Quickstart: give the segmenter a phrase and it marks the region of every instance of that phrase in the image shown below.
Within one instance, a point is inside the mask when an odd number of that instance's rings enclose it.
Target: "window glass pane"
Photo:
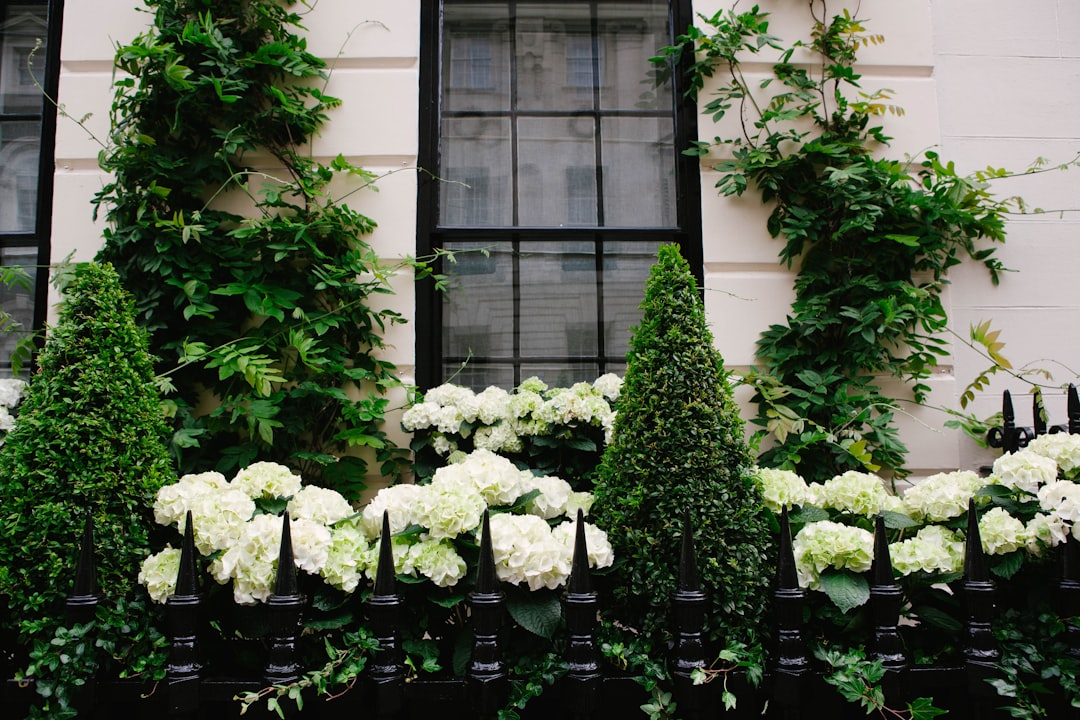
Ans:
[[[599,375],[598,363],[575,363],[561,364],[523,363],[521,367],[520,376],[523,380],[532,376],[538,377],[550,387],[568,387],[578,382],[593,382]]]
[[[443,261],[443,270],[447,278],[448,290],[442,294],[443,322],[443,354],[448,363],[455,366],[472,355],[482,360],[488,358],[512,358],[514,354],[515,304],[514,297],[513,253],[509,244],[473,243],[447,243],[446,250],[455,251],[456,262]],[[487,255],[480,252],[480,248],[487,248]]]
[[[508,226],[512,224],[512,176],[509,136],[509,119],[471,117],[451,119],[444,122],[442,181],[440,185],[441,199],[441,211],[440,224],[445,227],[479,227]]]
[[[674,227],[677,223],[675,204],[675,194],[673,122],[671,118],[614,117],[602,120],[604,172],[604,217],[606,226],[637,227]]]
[[[575,243],[572,254],[568,254],[566,244],[559,242],[539,242],[523,247],[520,262],[520,289],[521,307],[520,356],[525,357],[557,357],[578,358],[595,356],[598,350],[597,329],[598,306],[595,262],[590,244]]]
[[[670,111],[672,99],[670,83],[658,88],[655,80],[656,74],[649,59],[657,54],[658,49],[670,44],[668,2],[653,1],[628,3],[597,3],[597,31],[601,57],[605,58],[600,86],[600,104],[602,109],[645,110]]]
[[[543,227],[590,224],[595,226],[596,220],[594,172],[595,156],[595,123],[591,117],[573,117],[569,118],[521,118],[518,124],[518,157],[519,167],[518,184],[520,201],[517,225]],[[575,183],[574,190],[587,192],[594,205],[586,210],[581,205],[590,198],[580,195],[574,198],[574,209],[571,211],[571,182]],[[575,219],[569,218],[572,211]]]
[[[485,110],[507,110],[510,105],[510,72],[509,11],[507,5],[495,3],[449,3],[445,17],[443,43],[443,108],[448,111]]]
[[[478,392],[492,385],[509,390],[519,384],[515,379],[513,364],[490,364],[474,361],[470,361],[463,366],[459,364],[444,364],[444,371],[443,376],[447,381],[461,386],[468,387]]]
[[[40,153],[40,122],[0,122],[0,232],[32,232],[35,228],[37,200],[38,168]]]
[[[606,357],[624,357],[629,347],[631,328],[639,322],[641,317],[640,307],[646,282],[661,241],[611,241],[604,244],[604,264],[603,303],[605,320]],[[616,371],[609,367],[607,371]]]
[[[42,2],[12,4],[0,10],[0,87],[0,112],[9,114],[16,113],[40,113],[42,108],[42,90],[44,86],[45,52],[45,42],[47,38],[47,3]]]
[[[589,2],[573,3],[518,3],[517,10],[515,56],[517,75],[516,109],[527,111],[566,111],[594,108],[594,92],[597,86],[596,65],[598,61]]]
[[[25,268],[27,276],[23,282],[17,282],[9,286],[0,284],[0,306],[10,317],[10,322],[0,329],[0,362],[7,363],[16,345],[19,341],[32,335],[34,328],[34,307],[37,252],[37,247],[10,247],[0,249],[0,266],[20,266]]]

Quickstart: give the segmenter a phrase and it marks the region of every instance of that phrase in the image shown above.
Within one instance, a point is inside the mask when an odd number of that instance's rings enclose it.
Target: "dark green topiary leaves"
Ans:
[[[765,612],[771,568],[769,561],[771,542],[757,486],[746,473],[752,462],[722,362],[706,324],[702,302],[688,266],[674,245],[661,248],[647,285],[642,320],[632,340],[613,438],[599,467],[594,510],[595,522],[607,530],[620,565],[611,592],[617,619],[656,638],[670,626],[669,610],[677,579],[681,530],[685,513],[690,514],[703,589],[709,595],[709,635],[752,640]]]
[[[88,678],[110,654],[120,655],[134,643],[150,642],[155,633],[146,628],[147,616],[136,609],[145,594],[135,585],[138,568],[149,551],[153,500],[158,489],[175,476],[167,447],[169,432],[163,416],[145,333],[134,321],[133,300],[120,286],[118,276],[110,265],[80,265],[66,291],[57,321],[39,357],[39,372],[32,378],[16,424],[0,452],[0,568],[0,595],[6,600],[12,625],[28,648],[36,644],[37,690],[50,693],[45,714],[62,718],[75,677]],[[61,639],[75,643],[65,625],[63,602],[72,589],[83,526],[88,514],[95,524],[98,585],[106,595],[97,611],[98,625],[91,637],[79,662],[49,667],[49,654],[72,652]],[[146,659],[151,654],[144,645],[135,655]]]

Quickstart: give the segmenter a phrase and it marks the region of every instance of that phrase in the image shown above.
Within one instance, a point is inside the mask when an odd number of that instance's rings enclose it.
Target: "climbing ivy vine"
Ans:
[[[757,343],[758,368],[746,378],[754,388],[760,437],[771,434],[777,441],[761,455],[762,464],[797,469],[808,479],[822,480],[849,469],[881,470],[902,476],[906,449],[896,430],[897,402],[883,391],[880,378],[897,377],[909,383],[915,401],[924,402],[930,387],[925,382],[946,351],[947,314],[941,301],[948,270],[967,258],[983,264],[996,285],[1002,268],[993,244],[1005,241],[1005,217],[1018,201],[991,195],[989,181],[1005,172],[994,168],[966,177],[934,152],[903,161],[886,158],[889,141],[881,116],[902,113],[885,90],[864,90],[856,63],[858,50],[883,41],[847,10],[832,15],[823,0],[808,3],[812,22],[809,40],[786,45],[769,31],[768,15],[757,6],[747,11],[723,10],[694,26],[661,53],[665,60],[694,52],[690,92],[696,96],[709,87],[703,108],[715,121],[736,118],[736,133],[697,143],[688,152],[702,156],[720,154],[718,192],[729,197],[755,191],[772,208],[766,228],[784,241],[779,260],[796,271],[795,298],[785,323],[769,326]],[[748,76],[744,63],[761,59],[772,54],[769,76],[761,82]]]
[[[349,195],[372,184],[376,178],[341,155],[324,163],[310,155],[310,142],[340,102],[323,91],[328,72],[325,62],[308,51],[294,3],[275,0],[145,0],[154,17],[152,28],[118,49],[111,141],[100,162],[115,178],[95,198],[110,224],[98,259],[111,262],[136,298],[139,321],[149,330],[176,422],[173,446],[184,470],[238,467],[258,458],[286,463],[302,471],[308,481],[327,484],[355,497],[373,459],[382,474],[395,476],[405,456],[382,430],[390,389],[400,386],[394,366],[382,357],[384,331],[404,318],[379,304],[379,297],[391,293],[391,277],[404,266],[423,275],[427,268],[408,259],[395,268],[387,265],[365,239],[376,223],[342,201]]]

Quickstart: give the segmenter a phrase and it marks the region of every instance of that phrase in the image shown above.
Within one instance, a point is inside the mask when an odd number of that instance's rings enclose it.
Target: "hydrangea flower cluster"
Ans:
[[[1080,539],[1080,484],[1070,479],[1080,467],[1080,436],[1050,435],[1038,437],[1027,449],[999,457],[989,478],[970,471],[940,473],[921,480],[899,497],[887,491],[885,481],[872,474],[848,471],[821,484],[809,486],[792,471],[757,468],[754,473],[762,489],[765,504],[771,509],[817,507],[816,516],[829,518],[803,524],[794,539],[795,561],[802,586],[821,589],[820,576],[826,570],[862,572],[870,568],[873,543],[866,521],[881,513],[897,513],[907,518],[893,518],[893,540],[888,547],[894,571],[903,577],[912,573],[949,574],[963,570],[965,517],[973,497],[979,514],[979,530],[984,551],[992,557],[1020,553],[1037,557],[1066,540],[1071,532]],[[1005,493],[1007,502],[994,502]]]
[[[231,481],[216,472],[184,475],[174,484],[160,488],[154,506],[155,521],[166,526],[173,526],[183,532],[187,513],[191,511],[195,546],[202,555],[212,557],[210,573],[220,585],[231,583],[235,601],[242,604],[264,603],[270,595],[276,574],[283,519],[259,508],[266,501],[287,501],[295,562],[299,570],[321,577],[332,585],[350,591],[355,587],[346,568],[354,559],[343,557],[343,550],[362,559],[370,547],[362,534],[363,545],[351,543],[350,527],[342,522],[356,513],[348,502],[335,491],[313,486],[302,486],[301,478],[284,466],[261,461],[239,471]],[[169,547],[145,560],[138,578],[155,602],[163,602],[174,592],[180,551]]]
[[[14,428],[15,421],[14,410],[24,397],[27,385],[26,381],[16,378],[0,378],[0,445],[2,445],[7,432]]]
[[[517,512],[495,512],[489,517],[498,579],[532,589],[562,587],[570,572],[574,539],[573,522],[579,507],[586,515],[593,499],[590,493],[573,491],[567,482],[557,477],[536,477],[529,471],[519,470],[511,461],[482,448],[436,471],[429,485],[398,485],[381,490],[361,513],[360,523],[376,555],[383,513],[387,511],[392,532],[400,533],[393,542],[396,572],[425,576],[438,586],[452,586],[466,574],[466,565],[455,550],[455,540],[477,543],[484,510],[505,510],[518,504]],[[591,567],[608,567],[613,561],[613,553],[605,532],[586,522],[585,529]],[[374,574],[374,562],[368,562],[369,576]]]
[[[427,392],[422,401],[409,408],[403,415],[402,426],[408,432],[429,432],[433,448],[443,457],[465,447],[464,440],[470,440],[472,448],[512,454],[524,451],[524,438],[554,434],[558,429],[589,426],[601,429],[609,442],[615,414],[611,404],[619,396],[622,380],[615,374],[605,374],[592,383],[580,382],[568,388],[550,388],[536,377],[527,379],[511,392],[492,386],[479,393],[451,384],[444,384]]]

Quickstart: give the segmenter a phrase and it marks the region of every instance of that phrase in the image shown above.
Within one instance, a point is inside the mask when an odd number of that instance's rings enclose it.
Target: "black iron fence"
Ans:
[[[464,677],[421,679],[409,674],[400,640],[404,600],[397,588],[386,519],[374,591],[365,603],[368,625],[380,644],[365,674],[352,690],[334,699],[308,697],[298,717],[337,719],[346,718],[495,718],[506,703],[512,680],[504,655],[500,630],[505,622],[505,598],[497,580],[485,517],[476,587],[467,597],[473,644]],[[176,591],[165,606],[170,651],[165,681],[156,684],[133,680],[101,679],[82,688],[78,700],[79,717],[136,720],[167,717],[208,719],[239,716],[241,706],[234,696],[297,680],[302,674],[300,646],[304,600],[299,592],[286,513],[275,589],[266,606],[271,628],[262,676],[231,677],[219,667],[210,675],[203,656],[204,597],[199,591],[191,520],[187,521]],[[787,514],[782,514],[778,566],[773,597],[773,651],[762,683],[751,688],[744,673],[732,671],[721,681],[695,685],[694,672],[708,665],[704,638],[705,596],[699,584],[690,528],[684,528],[678,590],[672,599],[671,690],[681,718],[756,717],[799,719],[867,717],[864,708],[844,701],[824,679],[825,671],[808,653],[805,590],[799,587]],[[916,665],[907,654],[901,635],[902,590],[894,579],[883,520],[878,517],[867,616],[872,620],[865,639],[870,659],[881,661],[887,672],[882,684],[889,707],[902,708],[910,698],[930,697],[953,718],[978,720],[1011,716],[1003,707],[1008,704],[986,680],[996,677],[1001,656],[994,632],[997,589],[984,556],[976,514],[968,512],[964,577],[959,586],[965,610],[963,658],[949,664]],[[566,628],[565,659],[570,671],[521,712],[522,718],[645,718],[639,707],[650,699],[633,677],[605,665],[595,634],[602,607],[588,567],[583,524],[579,521],[572,572],[563,599]],[[1080,627],[1074,621],[1080,614],[1080,544],[1073,538],[1058,548],[1062,565],[1055,603],[1067,627],[1068,654],[1080,660]],[[67,608],[72,623],[92,620],[100,598],[94,575],[92,530],[87,527]],[[36,698],[32,684],[6,679],[0,687],[0,717],[21,718]],[[1029,436],[1048,431],[1037,404],[1035,429],[1017,428],[1009,397],[1005,396],[1005,422],[996,435],[1013,450]],[[1052,718],[1080,718],[1065,697],[1051,697],[1044,702]],[[1070,386],[1068,431],[1080,431],[1080,403]],[[739,699],[735,710],[723,709],[722,685]],[[13,649],[0,647],[0,660],[14,656]],[[14,667],[0,667],[7,679],[13,677]],[[267,712],[253,707],[247,717]]]

